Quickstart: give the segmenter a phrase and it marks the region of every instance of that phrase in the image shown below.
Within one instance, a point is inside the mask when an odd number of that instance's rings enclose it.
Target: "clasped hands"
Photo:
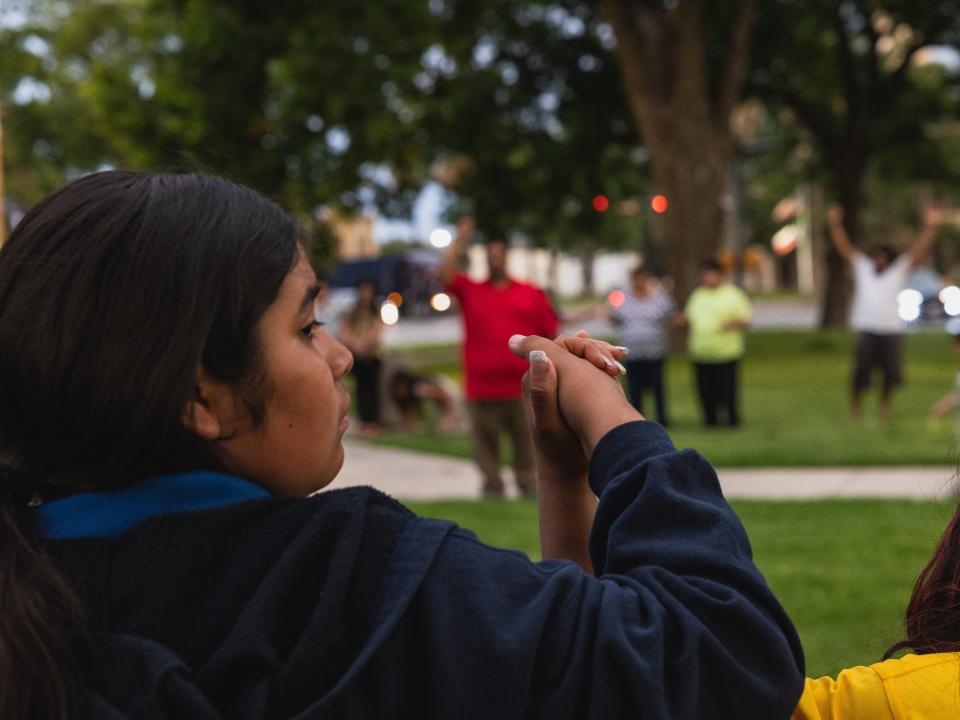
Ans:
[[[626,422],[645,419],[626,399],[617,376],[626,373],[621,361],[627,353],[626,348],[589,338],[584,331],[573,335],[562,335],[553,340],[537,336],[514,335],[508,344],[515,355],[530,360],[530,368],[523,378],[522,389],[525,410],[536,450],[538,471],[542,481],[545,475],[552,479],[583,479],[586,475],[589,459],[598,441],[613,428]]]

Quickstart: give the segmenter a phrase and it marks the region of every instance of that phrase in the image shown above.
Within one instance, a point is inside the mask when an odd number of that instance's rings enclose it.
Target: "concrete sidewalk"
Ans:
[[[953,494],[955,467],[859,467],[855,468],[774,468],[720,469],[718,473],[725,495],[729,498],[774,499],[865,498],[902,498],[928,500],[949,497]],[[371,485],[397,498],[409,500],[475,499],[480,497],[480,475],[471,461],[378,446],[348,438],[345,443],[346,461],[332,488],[359,485]],[[509,484],[509,471],[504,472]]]

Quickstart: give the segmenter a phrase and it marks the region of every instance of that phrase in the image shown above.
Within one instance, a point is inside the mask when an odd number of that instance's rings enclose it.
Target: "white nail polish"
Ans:
[[[612,368],[616,367],[619,363],[616,363],[606,356],[602,356],[604,361],[608,368]]]
[[[547,356],[545,352],[541,350],[533,350],[528,354],[528,359],[531,365],[536,364],[545,364],[547,360]]]
[[[519,334],[515,334],[509,338],[508,343],[509,347],[514,349],[518,347],[520,343],[521,343],[525,340],[527,336]]]
[[[629,354],[629,350],[630,349],[625,346],[613,346],[613,350],[614,349],[622,351],[624,355],[625,355]]]
[[[616,362],[616,365],[622,374],[626,375],[627,374],[627,370],[623,364],[619,362]]]

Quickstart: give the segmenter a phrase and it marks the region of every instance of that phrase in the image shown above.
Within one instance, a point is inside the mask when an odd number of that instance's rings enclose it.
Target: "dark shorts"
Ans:
[[[863,390],[871,386],[871,377],[875,368],[882,372],[884,389],[890,389],[900,385],[903,381],[901,354],[901,335],[879,335],[868,333],[858,333],[855,351],[855,364],[853,380],[854,389]]]

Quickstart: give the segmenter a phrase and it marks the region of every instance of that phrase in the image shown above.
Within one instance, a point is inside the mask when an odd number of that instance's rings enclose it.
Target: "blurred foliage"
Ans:
[[[644,191],[643,159],[624,109],[614,68],[596,12],[584,3],[459,2],[380,0],[376,3],[232,0],[35,0],[28,23],[2,29],[3,96],[15,98],[9,113],[11,192],[28,205],[73,175],[109,164],[143,168],[200,168],[222,173],[257,188],[305,216],[328,204],[350,211],[374,205],[388,216],[407,216],[422,184],[435,178],[466,199],[490,234],[520,233],[536,243],[571,244],[589,237],[605,244],[626,243],[632,225],[615,212],[600,216],[589,204],[597,192],[625,199]]]
[[[304,229],[303,245],[311,265],[320,278],[329,277],[337,260],[338,240],[329,222],[322,220],[311,219],[300,224]]]
[[[957,120],[958,75],[939,64],[916,64],[921,52],[930,44],[956,46],[960,38],[960,3],[955,0],[855,0],[777,1],[762,4],[753,49],[752,93],[766,101],[787,134],[793,134],[793,148],[785,147],[791,170],[802,177],[825,180],[831,195],[844,205],[848,215],[855,214],[862,204],[885,203],[901,182],[919,180],[934,182],[956,181],[959,158],[956,150]],[[866,197],[869,177],[874,173],[887,182],[869,183],[879,194]]]
[[[473,211],[487,235],[515,235],[533,244],[564,248],[644,246],[649,222],[647,158],[623,99],[611,33],[594,4],[578,0],[488,0],[379,0],[375,2],[260,0],[4,0],[0,40],[0,97],[5,102],[7,188],[20,205],[31,204],[69,178],[105,166],[204,169],[219,172],[256,187],[308,220],[324,205],[352,211],[374,206],[389,217],[406,217],[423,183],[436,180],[449,190],[450,215]],[[749,89],[769,108],[757,133],[765,147],[744,159],[745,217],[756,239],[770,237],[769,209],[801,180],[840,181],[836,158],[863,157],[863,186],[881,200],[907,180],[954,181],[960,172],[960,141],[956,121],[957,78],[935,64],[898,71],[897,60],[919,42],[957,43],[958,1],[778,0],[759,4]],[[718,68],[725,49],[712,31],[705,34],[708,76]],[[723,3],[711,5],[710,28],[725,26]],[[601,215],[590,206],[597,193],[609,197],[611,209]],[[885,33],[877,29],[878,12],[891,21]],[[809,118],[798,106],[816,109]]]

